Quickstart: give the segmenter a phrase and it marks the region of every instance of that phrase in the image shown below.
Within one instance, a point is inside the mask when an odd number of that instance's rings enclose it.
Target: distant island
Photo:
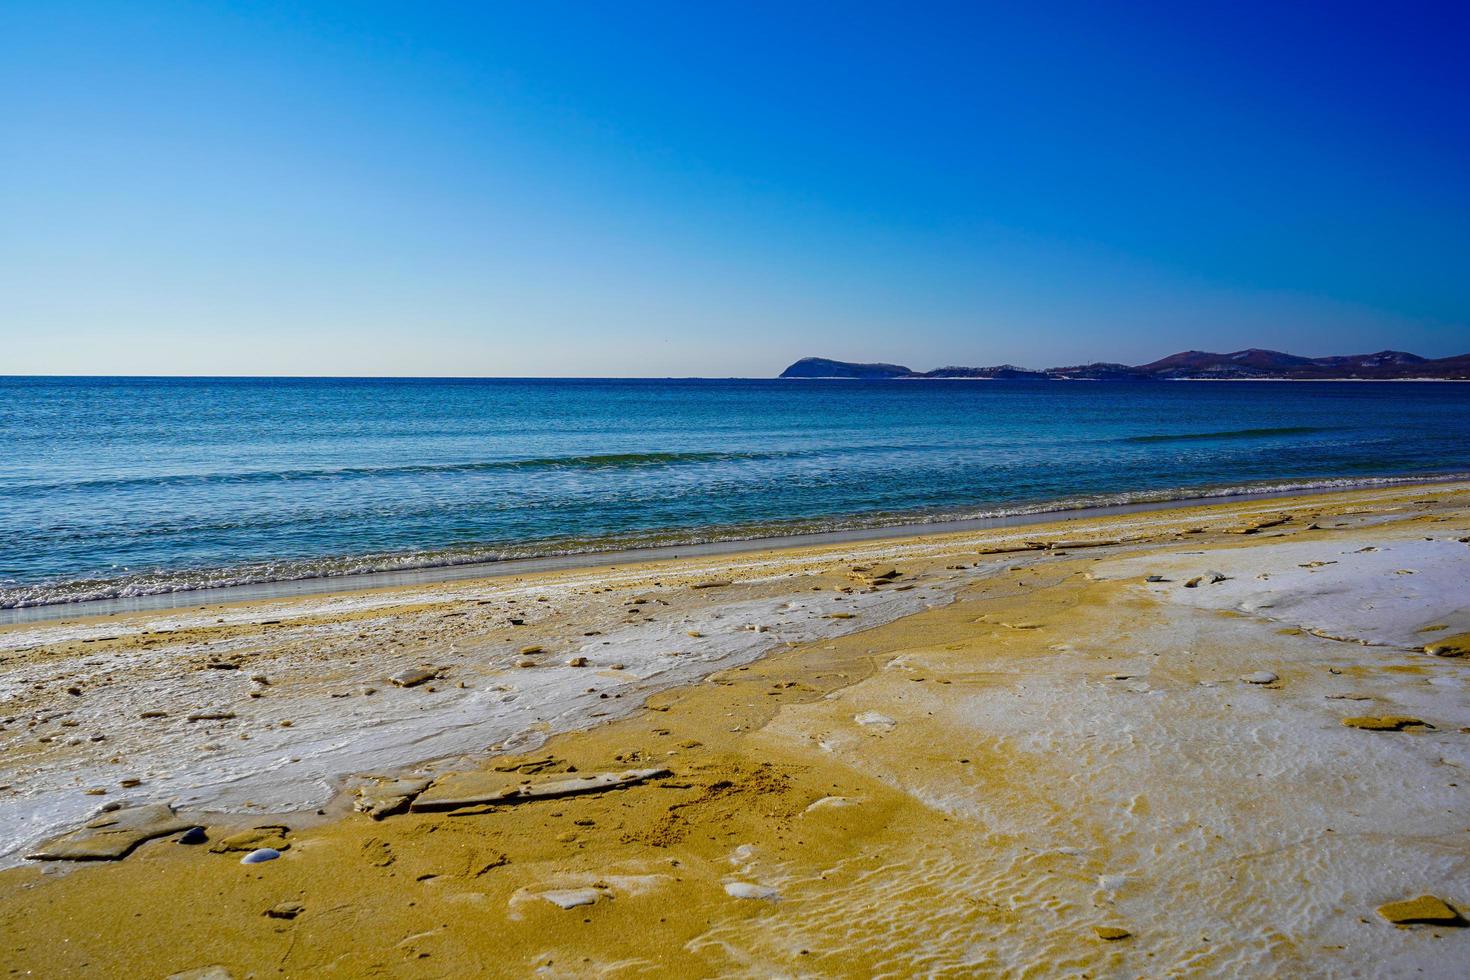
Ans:
[[[882,363],[854,363],[814,357],[800,358],[779,375],[785,379],[855,379],[859,380],[924,379],[1138,381],[1173,380],[1470,380],[1470,354],[1432,360],[1407,352],[1387,350],[1371,354],[1318,357],[1303,357],[1276,351],[1255,348],[1229,353],[1185,351],[1139,366],[1102,362],[1037,370],[1007,364],[989,367],[944,367],[921,373],[901,365]]]

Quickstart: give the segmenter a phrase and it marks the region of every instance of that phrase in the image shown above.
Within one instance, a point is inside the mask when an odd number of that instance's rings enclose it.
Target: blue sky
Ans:
[[[1470,69],[1462,50],[1470,20],[1464,4],[666,4],[82,3],[16,0],[0,10],[0,373],[768,376],[803,354],[933,365],[1148,360],[1180,349],[1267,346],[1313,355],[1399,348],[1434,356],[1470,351]]]

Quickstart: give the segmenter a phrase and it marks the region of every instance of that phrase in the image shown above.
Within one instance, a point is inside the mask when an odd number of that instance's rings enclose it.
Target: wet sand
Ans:
[[[8,628],[1,632],[0,811],[11,868],[0,872],[0,964],[16,974],[158,976],[218,967],[218,975],[910,975],[1465,975],[1470,929],[1386,922],[1378,907],[1427,894],[1470,912],[1469,656],[1451,656],[1470,626],[1470,486],[1446,485],[1364,491],[951,534]],[[114,803],[172,802],[210,841],[187,846],[168,833],[113,862],[25,862],[23,855]],[[492,800],[371,818],[351,808],[371,775],[435,778],[418,802]],[[493,791],[651,769],[638,783],[561,798],[500,796]],[[282,856],[254,866],[220,843],[258,826]],[[386,678],[418,668],[436,675],[406,688]]]

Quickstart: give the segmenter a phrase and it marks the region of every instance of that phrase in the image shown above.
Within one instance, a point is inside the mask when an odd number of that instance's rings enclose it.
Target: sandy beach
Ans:
[[[0,640],[0,962],[10,974],[153,977],[550,975],[1465,976],[1470,962],[1470,793],[1470,484],[1438,484],[1299,496],[1002,528],[3,627]],[[276,858],[241,864],[263,847]]]

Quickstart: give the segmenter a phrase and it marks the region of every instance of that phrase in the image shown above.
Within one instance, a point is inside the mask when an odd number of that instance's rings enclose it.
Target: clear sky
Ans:
[[[0,373],[190,374],[770,376],[801,355],[936,365],[1148,360],[1184,348],[1272,347],[1310,355],[1398,348],[1433,356],[1470,352],[1470,7],[1463,3],[826,3],[317,3],[10,0],[0,5]]]

